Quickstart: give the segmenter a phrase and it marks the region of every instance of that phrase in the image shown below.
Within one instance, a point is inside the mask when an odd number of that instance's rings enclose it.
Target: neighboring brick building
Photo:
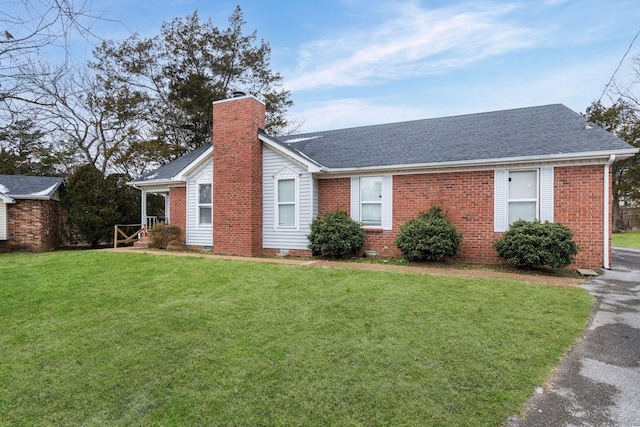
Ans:
[[[55,249],[61,246],[64,216],[59,197],[63,182],[62,178],[6,175],[0,175],[0,252],[21,251],[32,251],[37,252]]]
[[[170,200],[166,205],[171,222],[184,228],[186,246],[211,248],[216,253],[250,256],[271,255],[279,252],[297,255],[309,255],[307,237],[311,221],[321,213],[341,209],[363,224],[367,237],[364,249],[374,249],[383,256],[398,257],[402,255],[393,243],[402,224],[436,203],[449,212],[451,221],[464,236],[457,260],[486,263],[500,262],[491,244],[518,218],[557,221],[571,227],[580,249],[575,265],[587,267],[608,267],[610,258],[611,162],[633,156],[638,150],[592,123],[587,125],[580,115],[561,105],[554,105],[278,137],[269,136],[263,131],[265,110],[262,102],[251,96],[241,96],[213,103],[213,145],[201,148],[130,183],[143,191],[143,200],[149,192],[163,194]],[[147,216],[143,202],[143,222]]]

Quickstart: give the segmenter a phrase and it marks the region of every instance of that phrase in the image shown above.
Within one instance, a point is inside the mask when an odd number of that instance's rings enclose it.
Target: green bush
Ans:
[[[182,229],[176,225],[171,225],[161,222],[160,222],[149,229],[149,247],[152,248],[165,249],[172,243],[182,244]]]
[[[448,219],[439,206],[432,206],[428,211],[419,213],[417,217],[411,219],[401,226],[400,231],[395,243],[407,259],[417,261],[437,261],[445,256],[456,256],[462,239],[462,235],[458,233],[456,228]]]
[[[340,210],[335,212],[330,212],[314,219],[311,224],[311,231],[308,237],[309,242],[309,247],[313,255],[318,255],[331,258],[347,258],[358,254],[363,246],[366,235],[359,223],[349,218],[345,212]]]
[[[533,268],[547,266],[556,269],[567,267],[574,262],[574,257],[578,251],[578,246],[573,240],[573,234],[570,228],[559,223],[518,220],[512,224],[502,238],[496,241],[493,245],[499,256],[508,263],[517,266]]]

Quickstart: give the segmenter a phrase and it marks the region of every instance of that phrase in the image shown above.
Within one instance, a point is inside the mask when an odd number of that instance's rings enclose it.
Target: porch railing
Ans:
[[[114,226],[114,248],[117,248],[119,243],[123,244],[130,243],[134,243],[135,241],[139,240],[141,236],[146,235],[147,226],[143,224],[121,224]],[[133,233],[129,234],[131,230],[135,230]]]
[[[169,223],[169,219],[168,217],[148,216],[146,218],[146,225],[148,229],[152,228],[154,226],[158,223]]]

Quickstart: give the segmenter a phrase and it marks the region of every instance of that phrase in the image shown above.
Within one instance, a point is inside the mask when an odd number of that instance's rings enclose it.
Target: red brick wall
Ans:
[[[186,244],[186,237],[185,233],[186,229],[186,209],[187,205],[186,194],[186,187],[172,187],[169,194],[170,212],[170,225],[177,225],[181,227],[183,231],[183,240],[182,245]]]
[[[414,217],[421,211],[428,210],[432,204],[440,205],[447,211],[452,222],[463,235],[457,260],[481,263],[502,263],[492,247],[493,242],[503,234],[494,232],[493,210],[494,198],[494,171],[475,171],[470,172],[400,175],[393,176],[393,230],[366,229],[367,235],[364,249],[376,249],[381,256],[402,257],[401,253],[393,243],[402,224]],[[599,267],[603,266],[603,165],[574,167],[555,167],[555,220],[574,229],[574,237],[581,249],[576,259],[576,266]],[[350,180],[346,178],[319,180],[319,214],[340,209],[350,212]]]
[[[604,240],[603,236],[604,230],[604,165],[595,165],[593,166],[556,167],[554,171],[555,178],[554,193],[554,200],[555,206],[554,221],[559,222],[572,228],[575,242],[581,247],[575,261],[577,266],[598,268],[604,265]]]
[[[265,127],[265,105],[253,97],[242,97],[214,103],[213,111],[213,249],[215,253],[246,256],[258,256],[262,254],[262,145],[258,138],[258,130]]]
[[[15,204],[7,204],[7,229],[8,239],[0,242],[0,251],[4,252],[13,251],[31,251],[38,252],[56,249],[62,245],[62,232],[64,220],[64,214],[59,202],[51,200],[17,200]]]
[[[332,212],[340,209],[345,211],[350,216],[350,178],[338,178],[336,179],[322,179],[318,180],[318,214],[321,215],[327,212]]]

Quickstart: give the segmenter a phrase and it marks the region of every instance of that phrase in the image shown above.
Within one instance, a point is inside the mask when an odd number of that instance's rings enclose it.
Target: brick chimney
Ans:
[[[213,102],[213,252],[223,254],[245,256],[258,256],[262,254],[262,222],[263,218],[262,189],[262,145],[258,138],[258,130],[265,127],[265,105],[253,96],[234,95],[234,98]]]

